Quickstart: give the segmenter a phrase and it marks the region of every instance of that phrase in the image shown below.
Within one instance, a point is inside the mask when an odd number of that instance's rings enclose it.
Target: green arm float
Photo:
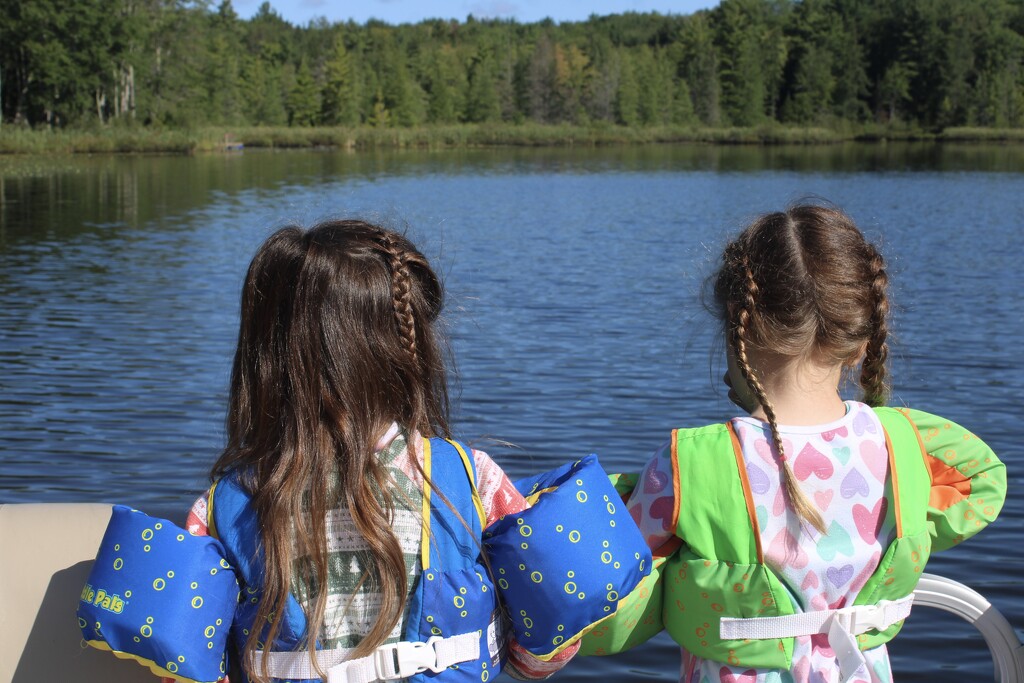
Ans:
[[[948,420],[922,411],[908,409],[903,411],[915,425],[921,438],[926,462],[932,481],[927,516],[932,537],[932,551],[944,550],[971,537],[997,517],[1005,500],[1006,490],[1006,472],[1003,464],[986,444],[966,429]]]

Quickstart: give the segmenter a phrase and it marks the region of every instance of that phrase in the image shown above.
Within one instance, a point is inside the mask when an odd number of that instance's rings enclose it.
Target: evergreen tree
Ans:
[[[294,83],[289,91],[287,101],[287,108],[289,125],[298,126],[311,126],[316,123],[320,110],[320,103],[319,90],[305,61],[303,61],[297,70]]]
[[[359,122],[359,113],[358,84],[352,58],[345,44],[343,37],[339,35],[335,40],[332,53],[324,68],[325,81],[321,94],[321,121],[327,125],[339,125],[352,126]]]

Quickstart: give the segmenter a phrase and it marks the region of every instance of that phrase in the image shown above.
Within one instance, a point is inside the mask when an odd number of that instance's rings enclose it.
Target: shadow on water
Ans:
[[[831,145],[722,146],[693,144],[591,148],[523,148],[344,152],[335,150],[299,151],[250,150],[242,154],[183,156],[0,157],[0,247],[11,241],[60,238],[83,231],[122,226],[139,227],[202,204],[221,194],[273,190],[292,183],[334,182],[345,177],[371,178],[479,172],[497,174],[547,170],[551,172],[655,172],[660,170],[741,173],[776,171],[815,173],[950,171],[1017,172],[1024,168],[1024,145],[933,143],[842,143]]]

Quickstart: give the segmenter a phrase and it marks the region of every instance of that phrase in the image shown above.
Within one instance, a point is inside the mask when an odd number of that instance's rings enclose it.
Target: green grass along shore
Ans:
[[[240,144],[247,148],[299,148],[330,147],[356,150],[417,148],[426,149],[516,146],[526,147],[669,143],[742,144],[824,144],[853,141],[908,140],[974,142],[1024,142],[1024,129],[950,128],[938,133],[891,126],[864,126],[833,129],[818,127],[802,128],[771,125],[747,128],[703,128],[684,126],[643,127],[519,124],[459,124],[408,128],[326,127],[315,128],[281,127],[200,128],[189,130],[160,130],[145,128],[112,128],[93,130],[31,130],[9,126],[0,127],[0,154],[12,155],[31,154],[161,153],[182,154],[224,151]]]

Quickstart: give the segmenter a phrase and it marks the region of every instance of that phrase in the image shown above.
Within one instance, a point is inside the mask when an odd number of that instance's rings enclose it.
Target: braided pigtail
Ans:
[[[391,275],[392,292],[397,328],[414,367],[419,367],[419,362],[416,341],[416,331],[415,318],[412,303],[412,286],[411,275],[407,266],[407,255],[393,239],[390,234],[386,234],[383,241],[384,250],[388,258]]]
[[[873,308],[871,316],[871,335],[868,341],[864,360],[861,369],[860,384],[864,394],[864,402],[873,407],[881,406],[886,403],[888,392],[886,360],[888,356],[888,346],[887,342],[888,330],[887,324],[889,309],[887,293],[888,279],[883,258],[873,245],[867,244],[870,253],[871,289]]]
[[[788,461],[780,434],[774,408],[768,398],[762,385],[750,365],[747,354],[747,339],[756,311],[756,303],[759,290],[747,258],[743,256],[741,261],[745,279],[745,288],[742,305],[736,307],[735,317],[732,322],[730,339],[740,372],[762,407],[768,420],[772,439],[783,474],[785,489],[794,509],[800,518],[808,522],[823,535],[827,532],[823,519],[819,511],[798,485],[793,471]]]

